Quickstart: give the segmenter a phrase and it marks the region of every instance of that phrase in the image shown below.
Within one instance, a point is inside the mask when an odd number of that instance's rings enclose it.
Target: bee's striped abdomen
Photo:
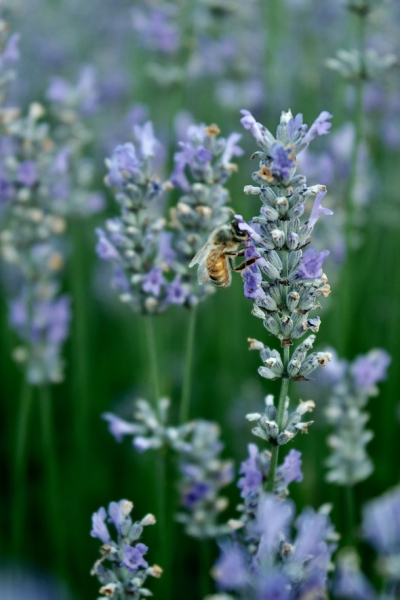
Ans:
[[[216,258],[215,253],[210,253],[210,254],[207,260],[207,267],[209,276],[211,280],[217,287],[224,288],[228,287],[231,281],[231,277],[229,268],[225,254],[219,254]]]

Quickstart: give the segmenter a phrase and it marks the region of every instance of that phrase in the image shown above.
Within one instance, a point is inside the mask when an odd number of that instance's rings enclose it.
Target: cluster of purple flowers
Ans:
[[[45,110],[40,104],[32,103],[26,115],[22,115],[18,109],[1,106],[1,141],[0,196],[2,229],[0,244],[2,258],[14,271],[10,312],[10,323],[19,335],[22,345],[15,349],[14,356],[17,361],[24,364],[27,380],[34,385],[50,381],[56,382],[62,380],[63,370],[61,355],[61,346],[67,336],[70,317],[70,304],[67,296],[59,296],[59,274],[64,262],[60,239],[66,228],[65,220],[58,215],[53,206],[52,185],[57,157],[57,145],[51,137],[49,125],[41,121]],[[1,72],[7,74],[7,70],[18,58],[18,36],[14,34],[2,45]],[[7,35],[7,30],[4,26],[2,36]]]
[[[253,429],[253,434],[272,443],[272,460],[267,490],[273,492],[279,446],[288,442],[300,431],[306,432],[311,422],[301,422],[301,416],[314,407],[313,403],[301,403],[294,412],[289,413],[289,400],[286,396],[289,380],[306,381],[308,377],[317,367],[326,365],[331,357],[330,352],[314,352],[308,355],[315,340],[315,335],[311,335],[290,354],[290,345],[308,331],[317,332],[320,325],[320,317],[309,317],[309,312],[320,307],[319,300],[321,296],[327,296],[330,292],[327,278],[322,269],[323,263],[329,254],[326,250],[319,253],[314,247],[303,251],[320,216],[331,215],[333,211],[321,205],[326,193],[325,186],[318,185],[308,188],[304,174],[296,174],[298,154],[305,149],[316,136],[327,134],[330,128],[330,113],[323,111],[309,129],[303,122],[302,114],[293,117],[291,111],[283,112],[275,136],[247,110],[242,110],[242,125],[252,133],[261,149],[251,156],[259,161],[259,169],[251,175],[258,186],[247,185],[244,189],[246,194],[259,195],[262,202],[260,214],[248,223],[239,215],[235,215],[239,228],[247,233],[249,238],[244,257],[253,261],[244,269],[243,274],[245,296],[253,301],[253,314],[262,320],[267,331],[278,338],[283,348],[283,357],[275,350],[254,339],[250,339],[250,349],[259,350],[263,365],[258,370],[260,376],[272,380],[282,378],[282,387],[277,408],[273,403],[273,396],[268,396],[265,414],[255,413],[246,417],[251,421],[257,421],[258,426]],[[315,199],[309,218],[303,224],[299,218],[304,214],[306,200],[311,197]]]
[[[132,502],[123,499],[118,502],[110,502],[107,511],[102,507],[92,515],[92,525],[91,536],[100,540],[103,544],[100,549],[101,557],[93,566],[91,574],[96,576],[102,585],[99,593],[115,600],[124,600],[129,598],[134,600],[151,595],[150,591],[143,587],[148,576],[161,577],[162,569],[156,565],[149,567],[148,563],[144,557],[148,550],[146,545],[138,541],[145,526],[152,525],[156,522],[153,515],[148,514],[140,521],[133,523],[130,516],[133,506]],[[117,534],[117,542],[113,541],[106,522],[113,524]],[[107,560],[110,566],[104,566]]]
[[[325,412],[327,421],[333,428],[333,433],[327,438],[331,453],[326,463],[328,467],[327,480],[340,485],[352,485],[367,478],[373,470],[373,464],[366,451],[366,446],[373,436],[373,431],[365,429],[369,417],[368,413],[364,410],[370,397],[376,396],[378,392],[377,383],[386,379],[388,367],[391,359],[387,352],[381,349],[375,349],[363,356],[359,356],[350,364],[345,360],[339,360],[333,351],[332,360],[325,370],[322,380],[332,389]]]
[[[111,434],[120,442],[125,435],[132,436],[132,443],[140,453],[150,449],[162,449],[169,448],[177,455],[179,475],[178,484],[181,510],[177,516],[177,520],[184,524],[187,534],[197,538],[213,538],[229,530],[226,524],[218,523],[219,515],[228,505],[227,498],[220,495],[222,489],[234,480],[233,462],[220,457],[223,447],[220,437],[220,429],[217,424],[209,421],[198,419],[176,427],[168,425],[169,400],[164,398],[159,401],[157,410],[153,409],[146,400],[138,400],[135,406],[133,422],[126,421],[111,413],[106,413],[102,416],[108,423]]]
[[[69,297],[60,294],[60,273],[64,265],[66,218],[98,211],[102,206],[101,193],[90,191],[94,173],[92,161],[82,160],[83,149],[90,139],[89,131],[78,116],[77,104],[85,95],[83,77],[75,88],[63,81],[64,95],[58,81],[58,95],[53,84],[49,88],[50,116],[45,122],[46,111],[40,103],[31,103],[26,114],[5,104],[7,87],[13,73],[12,68],[19,57],[18,34],[9,35],[7,25],[2,21],[0,45],[1,115],[0,218],[2,222],[0,245],[2,257],[16,273],[9,277],[12,297],[10,304],[10,323],[23,343],[14,352],[15,359],[24,365],[28,382],[35,384],[60,381],[63,377],[63,362],[61,356],[61,347],[67,336],[71,314]]]
[[[120,300],[129,304],[136,311],[146,314],[160,313],[172,304],[181,304],[185,301],[186,291],[180,284],[180,278],[178,274],[172,282],[164,276],[170,269],[170,265],[175,254],[171,247],[170,235],[165,230],[165,219],[161,216],[166,190],[171,187],[169,182],[161,182],[153,172],[152,162],[159,144],[154,136],[152,124],[149,120],[142,126],[135,126],[134,132],[138,142],[137,148],[131,141],[116,147],[111,157],[106,163],[109,170],[106,179],[106,184],[116,189],[116,200],[120,208],[120,216],[106,221],[105,229],[96,229],[98,237],[97,252],[101,259],[112,262],[114,270],[113,284],[120,292]]]
[[[230,541],[221,544],[221,555],[214,567],[213,574],[219,588],[230,594],[217,594],[212,598],[239,598],[245,600],[273,599],[286,600],[325,597],[332,554],[336,547],[337,536],[328,517],[329,507],[322,507],[318,512],[306,507],[296,520],[293,504],[289,500],[283,501],[273,495],[261,493],[257,504],[253,509],[253,513],[244,525],[233,533]],[[297,533],[292,533],[293,524]]]

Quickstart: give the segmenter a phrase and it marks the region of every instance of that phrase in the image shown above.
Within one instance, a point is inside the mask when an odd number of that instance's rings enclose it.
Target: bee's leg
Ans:
[[[229,259],[230,263],[230,265],[233,271],[241,271],[245,269],[248,266],[255,263],[258,258],[259,257],[255,257],[253,258],[247,259],[237,266],[235,266],[233,261],[231,258]]]
[[[243,249],[239,251],[237,251],[225,252],[226,256],[230,256],[234,257],[239,256],[244,256],[246,248]]]

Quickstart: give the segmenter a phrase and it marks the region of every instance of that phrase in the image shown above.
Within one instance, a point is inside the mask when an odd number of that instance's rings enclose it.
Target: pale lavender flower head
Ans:
[[[145,544],[139,543],[134,547],[127,545],[124,546],[124,558],[120,565],[128,568],[131,573],[135,573],[140,567],[146,568],[148,567],[148,563],[143,557],[146,552],[147,552],[148,548]]]
[[[158,268],[153,268],[150,272],[145,275],[143,279],[142,290],[147,293],[150,293],[157,297],[160,295],[161,287],[166,283],[162,273],[162,269]]]
[[[372,349],[367,355],[357,357],[351,366],[350,371],[354,381],[355,386],[360,389],[369,390],[374,387],[377,383],[386,379],[387,375],[387,369],[391,361],[391,357],[385,350],[379,349]]]
[[[257,491],[262,481],[262,474],[258,468],[257,463],[258,449],[256,445],[250,443],[248,446],[249,458],[241,463],[240,471],[238,472],[244,476],[239,479],[237,486],[241,491],[241,497],[245,498],[249,493]]]
[[[228,137],[225,143],[225,147],[221,159],[223,164],[231,163],[230,162],[234,156],[235,157],[243,155],[244,151],[241,147],[236,144],[242,137],[240,133],[232,132]]]
[[[359,568],[357,555],[350,553],[345,553],[337,558],[336,564],[335,575],[332,584],[332,590],[335,597],[356,600],[375,600],[377,597],[375,590],[367,578]]]
[[[97,254],[102,260],[111,261],[115,260],[119,261],[121,258],[118,252],[115,247],[110,241],[107,237],[106,233],[101,229],[97,227],[96,232],[98,238],[98,242],[96,248]]]
[[[70,84],[64,78],[56,76],[51,78],[49,86],[46,93],[46,96],[49,101],[56,103],[64,103],[70,94],[71,88]]]
[[[246,562],[246,558],[242,550],[238,547],[231,544],[222,547],[222,553],[213,568],[213,576],[216,581],[219,588],[225,590],[234,590],[244,587],[248,579],[249,571]]]
[[[283,573],[276,570],[265,575],[261,574],[258,576],[257,587],[257,591],[256,600],[290,600],[292,596],[291,590],[292,586],[288,577]]]
[[[177,255],[177,252],[173,249],[172,244],[172,233],[164,231],[160,233],[158,240],[158,254],[162,260],[166,265],[171,266]]]
[[[292,559],[296,562],[310,561],[308,563],[310,574],[314,568],[326,578],[326,575],[330,557],[326,540],[331,529],[331,525],[328,516],[321,513],[317,513],[311,508],[306,508],[296,520],[297,535],[294,544],[296,548]]]
[[[5,47],[4,51],[0,58],[0,67],[10,67],[14,65],[19,60],[20,56],[19,45],[20,37],[20,33],[13,33],[9,38]]]
[[[301,458],[301,452],[294,449],[292,449],[285,458],[283,465],[279,469],[283,477],[283,482],[287,485],[294,481],[299,482],[303,481],[303,475],[301,471],[301,467],[302,463]]]
[[[304,140],[308,145],[315,137],[328,134],[332,124],[328,121],[333,117],[330,113],[326,111],[322,111],[320,114],[311,126],[305,136]]]
[[[97,512],[93,513],[92,518],[92,529],[90,533],[91,537],[97,538],[101,540],[104,544],[109,543],[111,539],[105,520],[107,516],[105,509],[102,506]]]
[[[277,142],[272,145],[270,152],[270,155],[272,159],[271,170],[273,174],[276,178],[285,179],[290,178],[291,171],[296,164],[293,156],[291,158],[292,148],[285,148],[281,142]]]
[[[19,164],[17,171],[17,181],[21,184],[28,187],[32,187],[36,183],[38,179],[37,167],[34,161],[29,160],[23,162]]]
[[[110,432],[113,436],[117,442],[121,442],[125,435],[132,435],[138,433],[138,426],[123,419],[112,413],[106,412],[107,413],[102,413],[101,417],[108,422],[108,427]]]
[[[262,140],[262,125],[258,122],[256,120],[249,110],[244,109],[243,108],[240,112],[243,116],[240,121],[244,128],[250,131],[256,140],[257,141]]]
[[[126,513],[123,508],[128,504],[130,504],[130,508],[133,505],[126,500],[121,500],[118,502],[110,502],[108,509],[108,513],[111,521],[114,525],[118,533],[121,534],[121,525],[126,517]]]
[[[140,162],[136,155],[135,147],[132,143],[128,142],[124,144],[117,146],[113,152],[109,162],[109,172],[107,176],[107,183],[116,187],[121,187],[126,180],[126,176],[133,175],[136,173],[140,166]]]
[[[155,153],[155,150],[160,144],[154,135],[153,126],[151,121],[147,121],[143,126],[137,124],[133,126],[134,134],[136,138],[140,144],[141,153],[142,157],[153,157]]]
[[[280,534],[285,533],[291,521],[293,514],[292,504],[287,501],[282,501],[275,496],[270,494],[265,494],[260,497],[257,513],[257,518],[254,527],[255,531],[260,535],[260,543],[257,555],[259,558],[265,553],[270,553],[274,551],[278,548],[280,541]]]
[[[244,282],[244,293],[245,297],[250,299],[257,300],[261,300],[265,297],[265,293],[261,286],[263,280],[262,275],[257,265],[255,263],[245,268],[242,272],[242,278]]]
[[[372,544],[378,553],[386,556],[400,553],[400,487],[398,487],[367,503],[363,509],[363,521],[362,525],[363,537],[371,544]]]
[[[182,501],[182,505],[186,508],[193,509],[197,503],[204,499],[210,491],[211,487],[207,482],[198,481],[193,483],[189,489],[185,491]]]
[[[62,296],[56,299],[50,300],[37,300],[33,308],[32,315],[29,314],[27,304],[27,298],[23,296],[14,300],[10,304],[10,323],[19,333],[26,340],[33,344],[43,341],[56,345],[61,345],[68,335],[69,326],[71,317],[70,300],[68,296]],[[27,329],[29,324],[29,334]]]
[[[241,231],[246,231],[248,234],[250,238],[255,244],[260,243],[261,243],[263,239],[261,235],[256,231],[254,227],[253,227],[243,219],[242,215],[236,214],[235,213],[234,218],[238,223],[238,226]]]
[[[12,199],[15,193],[15,189],[13,184],[11,182],[2,166],[0,164],[0,204],[2,203],[6,204]]]
[[[319,252],[314,248],[309,248],[304,252],[300,266],[298,270],[298,276],[302,279],[315,279],[319,278],[322,274],[322,265],[324,261],[329,255],[329,250],[324,250]]]
[[[181,283],[181,275],[177,275],[172,282],[168,285],[167,290],[166,302],[169,304],[174,304],[180,306],[184,304],[187,297],[187,293]]]
[[[326,189],[317,194],[314,203],[311,213],[310,217],[307,222],[310,227],[314,227],[320,216],[325,215],[332,215],[333,211],[329,209],[322,206],[321,203],[327,192]]]

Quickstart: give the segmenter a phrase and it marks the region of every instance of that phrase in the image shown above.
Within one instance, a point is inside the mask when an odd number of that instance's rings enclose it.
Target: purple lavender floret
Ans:
[[[293,168],[296,164],[294,159],[291,157],[292,152],[292,148],[285,148],[281,142],[277,142],[271,147],[270,154],[272,161],[270,168],[275,177],[278,177],[283,180],[290,178],[291,172]]]
[[[219,588],[225,590],[236,590],[242,588],[246,583],[249,577],[249,567],[246,561],[246,557],[243,551],[238,547],[232,544],[226,544],[221,547],[221,555],[215,564],[213,570],[213,575]]]
[[[121,257],[114,245],[109,240],[106,233],[101,229],[97,227],[96,232],[98,238],[98,242],[96,246],[96,251],[98,255],[102,260],[111,261],[120,261]]]
[[[107,413],[102,413],[101,417],[108,422],[108,427],[110,432],[113,436],[117,442],[121,442],[125,435],[132,435],[138,433],[138,426],[123,419],[112,413],[106,412]]]
[[[385,350],[379,349],[375,349],[370,351],[367,355],[357,357],[351,366],[350,371],[354,381],[355,386],[361,389],[369,390],[374,387],[377,383],[386,379],[387,375],[387,369],[391,362],[391,357]]]
[[[148,547],[141,543],[139,543],[134,547],[127,545],[124,546],[124,558],[120,565],[128,568],[131,573],[135,573],[139,568],[139,567],[146,568],[148,567],[148,563],[143,557],[147,551]]]
[[[135,148],[132,143],[129,142],[122,145],[117,146],[113,152],[109,162],[109,172],[106,179],[108,184],[122,189],[122,187],[128,176],[132,176],[136,174],[140,166],[140,162],[137,157]]]
[[[359,559],[355,552],[343,550],[339,555],[336,562],[335,574],[332,584],[332,590],[335,598],[340,598],[356,600],[375,600],[377,596],[376,592],[367,578],[360,569],[359,564]]]
[[[164,280],[162,269],[158,268],[153,268],[150,272],[145,275],[144,274],[142,287],[143,291],[147,293],[152,294],[156,297],[160,296],[161,289],[166,283],[165,278]]]
[[[28,187],[32,187],[37,182],[38,178],[36,163],[32,160],[28,160],[23,162],[19,164],[16,177],[17,181],[21,184]]]
[[[193,483],[190,488],[186,491],[182,499],[182,504],[186,509],[192,510],[196,505],[199,502],[205,498],[211,489],[210,485],[205,482],[198,481]]]
[[[8,67],[12,67],[19,60],[20,56],[19,46],[20,38],[21,37],[19,33],[13,33],[8,39],[6,45],[2,54],[0,57],[0,68]]]
[[[301,452],[294,449],[292,449],[285,458],[283,465],[278,469],[282,475],[284,483],[288,485],[294,481],[297,482],[301,482],[303,479],[303,475],[301,471],[301,467],[302,463],[301,458]]]
[[[105,522],[107,514],[103,506],[97,512],[93,513],[92,518],[92,529],[90,533],[91,537],[99,538],[104,544],[108,543],[111,539],[107,526]]]
[[[333,211],[321,205],[323,199],[327,193],[326,189],[318,193],[315,199],[313,207],[311,213],[310,217],[307,222],[310,227],[314,227],[320,216],[325,215],[329,216],[333,214]]]
[[[311,126],[305,136],[304,140],[308,145],[315,137],[328,134],[332,124],[328,121],[333,117],[330,113],[326,111],[322,111],[320,114]]]
[[[302,279],[317,279],[321,277],[322,273],[322,265],[324,261],[330,254],[328,250],[324,250],[319,252],[314,248],[309,248],[304,252],[300,266],[298,270],[298,276]]]
[[[177,275],[172,282],[168,285],[167,290],[166,301],[168,304],[172,304],[182,306],[185,302],[187,295],[187,293],[181,282],[181,275]]]
[[[397,487],[392,490],[366,504],[363,509],[363,519],[362,526],[363,536],[375,549],[381,556],[400,555],[400,488]],[[400,579],[400,570],[397,577]]]
[[[248,446],[249,458],[241,463],[240,471],[238,472],[244,476],[239,479],[237,485],[241,492],[240,494],[243,499],[251,493],[257,491],[262,481],[262,474],[257,465],[258,449],[255,444],[249,444]]]

